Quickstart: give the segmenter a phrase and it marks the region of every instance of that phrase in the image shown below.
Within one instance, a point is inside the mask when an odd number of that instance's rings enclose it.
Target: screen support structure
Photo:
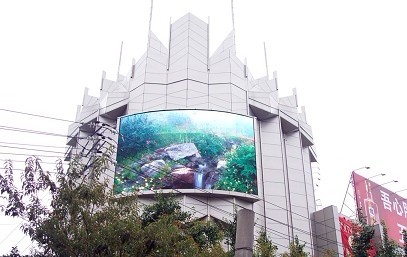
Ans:
[[[351,183],[353,188],[353,175],[355,171],[363,169],[369,169],[371,168],[367,166],[363,166],[365,167],[362,167],[352,170],[351,175],[350,173],[349,181],[347,185],[347,190],[346,188],[345,194],[340,210],[340,214],[343,214],[343,207],[347,204],[345,204],[347,197],[349,194],[349,190]],[[356,203],[355,200],[355,195],[353,195],[352,198],[353,198],[353,202]],[[354,213],[356,213],[352,211],[354,210],[351,211]],[[354,190],[351,191],[354,192]],[[348,206],[347,207],[350,209]]]

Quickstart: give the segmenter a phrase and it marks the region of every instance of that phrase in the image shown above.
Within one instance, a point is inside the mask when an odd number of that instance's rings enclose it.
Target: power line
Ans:
[[[12,142],[8,142],[0,141],[0,144],[8,144],[13,145],[30,146],[38,147],[51,148],[61,148],[66,149],[66,146],[56,146],[46,145],[32,144],[20,143]]]
[[[65,134],[60,134],[49,132],[40,131],[36,130],[26,129],[14,127],[6,126],[0,126],[0,130],[5,130],[17,132],[21,132],[34,134],[45,135],[54,136],[67,137],[73,138],[75,137],[64,135]]]
[[[5,148],[18,149],[23,150],[27,150],[41,152],[52,153],[65,154],[65,152],[55,151],[44,150],[38,149],[28,148],[20,147],[8,146],[0,145],[0,149],[1,147]]]
[[[7,159],[0,159],[0,163],[1,162],[11,161],[12,163],[16,162],[25,163],[26,161],[27,160],[23,160]],[[40,163],[43,164],[57,164],[56,162],[52,163],[53,162],[45,162],[41,160]],[[63,162],[66,162],[62,160],[60,160]]]
[[[65,119],[58,118],[42,115],[30,113],[19,111],[12,110],[8,109],[0,108],[0,111],[15,113],[25,115],[37,117],[41,118],[50,119],[58,121],[74,123],[81,123],[79,122],[73,121]]]
[[[4,152],[0,152],[0,154],[10,155],[23,156],[32,156],[32,154],[28,154],[16,153]],[[62,159],[64,158],[63,156],[47,155],[35,155],[33,156],[46,157],[50,157]]]

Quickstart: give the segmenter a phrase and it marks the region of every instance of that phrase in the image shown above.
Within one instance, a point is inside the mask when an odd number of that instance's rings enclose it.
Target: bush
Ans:
[[[209,159],[213,159],[218,157],[218,156],[223,154],[225,150],[224,141],[225,140],[216,135],[212,134],[203,133],[199,133],[194,136],[193,141],[203,158]]]
[[[118,153],[118,159],[122,160],[137,153],[154,147],[156,143],[154,140],[157,136],[157,127],[149,120],[145,114],[140,114],[127,117],[122,119],[120,126],[120,132],[119,143],[121,147]]]
[[[215,188],[233,191],[243,192],[253,194],[257,194],[257,174],[255,157],[255,150],[254,145],[242,145],[234,151],[229,152],[226,156],[226,169],[221,175],[219,180]]]

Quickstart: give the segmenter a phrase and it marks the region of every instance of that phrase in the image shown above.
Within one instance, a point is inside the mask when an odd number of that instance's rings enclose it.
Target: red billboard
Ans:
[[[407,199],[403,198],[382,186],[373,182],[366,178],[361,176],[354,172],[353,171],[353,176],[355,195],[357,206],[367,218],[367,222],[371,225],[380,223],[382,219],[387,226],[389,238],[400,244],[403,244],[402,231],[407,228]]]
[[[342,216],[340,216],[339,219],[340,229],[342,241],[343,248],[344,252],[344,256],[348,257],[353,255],[352,253],[353,233],[357,234],[361,231],[361,227],[357,223]],[[371,247],[373,248],[367,251],[369,257],[372,257],[376,255],[376,250],[374,246]]]
[[[342,217],[339,217],[340,229],[342,241],[343,248],[344,252],[344,256],[351,256],[352,252],[352,247],[351,249],[352,241],[352,230],[353,226],[352,222],[344,217],[340,216]]]

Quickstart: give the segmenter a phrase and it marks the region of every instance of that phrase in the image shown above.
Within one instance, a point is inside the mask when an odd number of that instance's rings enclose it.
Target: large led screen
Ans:
[[[156,189],[215,189],[241,192],[251,194],[257,194],[257,178],[253,118],[235,114],[214,111],[196,110],[173,110],[142,113],[121,117],[120,122],[119,135],[114,186],[116,193],[127,192],[138,190]]]

